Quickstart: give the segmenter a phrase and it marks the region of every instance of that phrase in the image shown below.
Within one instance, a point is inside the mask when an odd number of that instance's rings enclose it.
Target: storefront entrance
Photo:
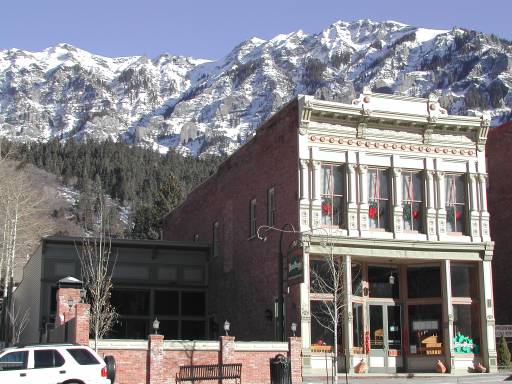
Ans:
[[[370,303],[368,312],[369,316],[370,339],[369,372],[384,372],[391,373],[401,371],[403,367],[402,344],[402,309],[401,305],[393,304]]]

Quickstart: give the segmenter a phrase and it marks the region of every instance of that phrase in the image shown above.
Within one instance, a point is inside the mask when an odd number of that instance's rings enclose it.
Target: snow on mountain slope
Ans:
[[[434,90],[440,94],[443,105],[453,114],[468,114],[490,111],[494,125],[512,117],[512,43],[490,35],[455,28],[449,31],[418,28],[393,21],[380,22],[360,20],[353,22],[336,22],[318,34],[309,35],[301,31],[279,35],[268,41],[252,38],[239,44],[223,58],[213,61],[164,54],[152,59],[145,57],[127,57],[111,58],[95,55],[67,44],[60,44],[40,52],[30,52],[14,49],[0,51],[0,135],[19,140],[47,140],[52,137],[66,139],[70,138],[121,139],[129,143],[148,145],[164,153],[170,148],[176,148],[186,154],[198,155],[202,153],[230,153],[246,140],[258,126],[281,106],[299,93],[312,94],[323,99],[348,102],[366,85],[376,91],[424,97]]]

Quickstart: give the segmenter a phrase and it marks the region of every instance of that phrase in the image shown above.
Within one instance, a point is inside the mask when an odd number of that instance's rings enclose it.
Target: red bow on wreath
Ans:
[[[369,207],[369,209],[368,214],[371,219],[376,218],[377,214],[377,209],[374,207]]]
[[[419,211],[414,210],[412,213],[413,215],[413,217],[415,220],[418,219],[419,215]]]
[[[325,204],[322,204],[322,211],[324,215],[330,215],[332,212],[332,205],[327,203],[323,203]]]
[[[456,220],[460,220],[462,217],[462,213],[461,211],[457,211],[455,214]]]

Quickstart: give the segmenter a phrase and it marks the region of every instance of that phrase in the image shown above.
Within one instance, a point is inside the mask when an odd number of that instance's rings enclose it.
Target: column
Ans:
[[[312,204],[311,220],[310,224],[312,228],[319,228],[321,225],[321,161],[312,160],[311,163],[312,167],[313,179]]]
[[[478,177],[479,184],[480,208],[481,206],[480,215],[480,227],[482,239],[484,241],[489,241],[491,240],[490,236],[489,225],[490,216],[487,210],[487,187],[486,183],[487,179],[487,175],[483,174],[479,174]]]
[[[443,260],[441,263],[441,276],[442,298],[442,308],[443,330],[443,344],[444,354],[446,358],[445,362],[448,372],[452,372],[454,365],[454,352],[453,345],[454,331],[453,325],[454,319],[452,301],[451,278],[451,267],[450,260]]]
[[[220,349],[219,364],[225,364],[236,363],[235,350],[235,336],[219,336],[220,345]]]
[[[300,333],[302,341],[302,348],[305,350],[309,350],[311,346],[311,325],[310,302],[310,270],[309,253],[304,250],[304,258],[303,263],[304,273],[304,283],[300,283],[300,300],[301,316]]]
[[[353,368],[351,363],[353,347],[353,324],[352,301],[352,289],[351,260],[351,256],[346,254],[343,258],[344,269],[343,280],[345,290],[344,294],[343,333],[343,342],[345,358],[345,362],[342,362],[343,365],[348,364],[348,372],[353,372]]]
[[[479,200],[477,182],[478,184],[477,175],[473,174],[469,174],[470,206],[470,232],[472,241],[480,241],[480,225],[479,204]]]
[[[303,201],[301,200],[309,201],[309,161],[305,159],[300,159],[299,163],[300,167],[300,200]]]
[[[79,303],[75,305],[75,312],[74,317],[76,321],[69,323],[74,325],[74,327],[71,331],[71,339],[73,343],[83,345],[89,345],[89,325],[91,309],[91,305],[89,304]]]
[[[393,193],[394,196],[393,201],[393,227],[394,237],[403,232],[403,216],[402,197],[401,168],[392,168],[393,184],[394,188]]]
[[[438,183],[437,184],[437,195],[439,204],[437,208],[437,231],[439,236],[446,235],[446,215],[445,202],[446,198],[445,193],[446,195],[445,182],[445,176],[444,172],[438,171],[436,173]]]
[[[289,337],[289,355],[288,357],[291,364],[291,384],[300,384],[303,382],[302,373],[302,352],[301,345],[302,345],[300,337]]]
[[[427,169],[426,174],[426,187],[427,195],[426,201],[427,205],[426,220],[427,229],[426,232],[428,240],[437,240],[436,227],[435,195],[434,172]]]
[[[168,374],[165,369],[164,362],[164,347],[163,349],[164,335],[153,334],[149,335],[148,346],[149,359],[148,370],[148,384],[163,384],[167,382],[167,376]]]
[[[357,213],[357,169],[355,164],[347,164],[348,188],[347,187],[348,195],[347,202],[348,220],[347,229],[349,235],[358,236],[359,232],[357,222],[358,222]]]
[[[306,230],[310,229],[310,204],[309,193],[310,189],[309,180],[310,179],[309,175],[310,171],[309,164],[309,160],[302,159],[299,161],[300,169],[300,226],[300,230]]]
[[[491,266],[492,250],[492,246],[489,242],[489,245],[485,251],[486,255],[483,261],[479,265],[479,287],[480,297],[481,327],[482,336],[481,345],[481,354],[483,361],[483,365],[487,367],[488,372],[497,372],[497,355],[495,337],[495,323],[492,290],[492,271]]]
[[[368,192],[367,169],[367,165],[360,164],[358,168],[359,172],[360,199],[359,200],[359,227],[360,231],[368,231],[369,227],[368,210]]]

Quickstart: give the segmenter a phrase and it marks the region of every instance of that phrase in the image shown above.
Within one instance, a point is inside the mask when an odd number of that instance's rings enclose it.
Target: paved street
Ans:
[[[379,384],[383,383],[394,384],[408,384],[417,383],[440,384],[465,384],[488,383],[501,383],[512,382],[512,378],[511,374],[474,374],[470,375],[457,376],[441,375],[413,375],[409,376],[405,375],[401,375],[396,377],[386,377],[375,375],[368,375],[364,377],[348,377],[348,383],[355,384]],[[325,377],[304,377],[304,384],[332,384],[331,377],[328,382]],[[345,376],[338,376],[338,384],[342,384],[346,383]]]

